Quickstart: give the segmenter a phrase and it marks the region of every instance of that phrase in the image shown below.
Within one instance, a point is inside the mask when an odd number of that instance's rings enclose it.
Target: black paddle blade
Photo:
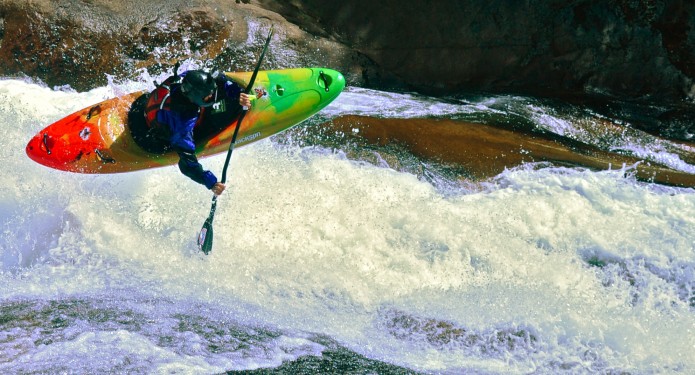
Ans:
[[[213,237],[213,222],[215,214],[217,201],[217,195],[213,196],[209,217],[205,221],[199,233],[198,240],[198,244],[199,250],[203,252],[207,255],[212,249]]]
[[[199,234],[198,239],[198,247],[204,254],[208,255],[212,249],[213,241],[213,228],[211,220],[206,220]]]

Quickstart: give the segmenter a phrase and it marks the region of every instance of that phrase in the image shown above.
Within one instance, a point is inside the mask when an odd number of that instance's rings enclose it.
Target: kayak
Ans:
[[[76,112],[48,126],[33,137],[26,146],[26,153],[31,159],[45,166],[64,171],[93,174],[120,173],[172,165],[178,163],[178,155],[172,151],[161,153],[150,150],[137,139],[145,126],[144,108],[149,95],[147,91],[139,91],[104,101]],[[345,80],[342,74],[334,70],[322,68],[298,68],[281,70],[259,71],[254,84],[252,93],[256,96],[242,123],[234,147],[247,145],[283,131],[302,122],[315,114],[335,100],[345,87]],[[197,146],[196,153],[199,157],[211,156],[228,150],[241,109],[239,105],[228,99],[216,103],[203,111],[201,123],[194,128],[194,137]],[[227,77],[245,88],[251,78],[253,72],[224,72]]]

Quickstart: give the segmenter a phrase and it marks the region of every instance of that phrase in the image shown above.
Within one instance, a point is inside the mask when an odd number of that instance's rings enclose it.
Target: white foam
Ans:
[[[573,113],[559,113],[554,109],[534,102],[521,107],[520,113],[528,116],[538,128],[611,151],[619,151],[649,161],[655,162],[677,170],[695,174],[695,166],[682,160],[682,155],[693,154],[693,147],[686,144],[673,142],[659,138],[633,128],[628,123],[615,124],[604,117],[588,111],[586,113],[572,109]],[[522,98],[517,98],[518,101],[527,101]]]
[[[483,103],[453,103],[443,102],[435,98],[414,94],[385,92],[349,86],[333,103],[323,110],[323,113],[335,116],[347,114],[382,117],[411,118],[438,116],[449,116],[467,114],[478,112],[489,113],[500,113],[499,111],[488,107]]]
[[[460,368],[525,372],[537,369],[550,372],[562,364],[585,370],[615,368],[638,372],[695,369],[693,330],[695,318],[683,288],[694,284],[695,193],[690,189],[657,188],[622,176],[623,171],[593,172],[577,169],[524,167],[506,171],[480,191],[444,197],[432,186],[411,175],[348,160],[338,154],[276,146],[267,140],[234,151],[228,189],[218,202],[213,253],[205,258],[196,253],[195,239],[210,207],[210,193],[181,175],[175,167],[118,175],[89,176],[56,172],[31,162],[24,154],[24,144],[48,119],[76,109],[73,101],[84,103],[100,100],[103,90],[80,94],[52,90],[18,81],[0,81],[0,107],[10,126],[2,152],[0,198],[2,231],[0,297],[4,300],[106,295],[165,299],[181,305],[209,304],[232,312],[241,323],[325,334],[371,357],[434,371],[455,371]],[[153,364],[146,371],[219,370],[227,366],[222,359],[212,359],[194,351],[161,349],[137,332],[87,332],[18,357],[19,366],[33,362],[69,363],[90,346],[115,354],[88,363],[89,368],[108,369],[107,358]],[[455,340],[443,347],[422,332],[401,339],[386,327],[391,313],[437,322],[490,338],[482,341]],[[520,330],[533,333],[536,340],[510,350],[492,338]],[[296,353],[319,353],[322,348],[302,339],[278,339],[277,347],[299,348]],[[257,354],[248,359],[269,362],[295,351],[287,349],[267,358]],[[222,156],[202,160],[205,167],[221,171]],[[601,268],[588,265],[591,257],[608,264]],[[381,98],[376,106],[393,106],[391,99]],[[337,102],[338,111],[353,111]]]

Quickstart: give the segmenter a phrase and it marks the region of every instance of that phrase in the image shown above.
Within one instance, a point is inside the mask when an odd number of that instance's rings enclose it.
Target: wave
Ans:
[[[230,186],[218,203],[215,248],[207,258],[196,251],[196,234],[208,212],[210,193],[180,175],[176,167],[115,175],[90,176],[53,171],[28,160],[23,153],[26,140],[48,122],[112,93],[110,87],[83,93],[49,89],[31,82],[0,80],[0,115],[8,123],[1,154],[0,215],[3,235],[0,241],[0,298],[3,311],[0,368],[15,371],[64,371],[91,347],[104,354],[74,371],[219,371],[274,367],[306,357],[325,356],[338,345],[367,358],[426,372],[548,373],[559,372],[691,372],[695,367],[691,354],[695,339],[686,333],[695,325],[695,254],[691,251],[695,230],[695,191],[637,182],[627,170],[599,171],[528,164],[508,170],[491,179],[447,190],[415,175],[368,162],[352,160],[338,149],[293,146],[269,140],[239,149],[232,160]],[[215,156],[202,161],[206,167],[220,171],[224,159]],[[340,100],[323,115],[354,110]],[[384,93],[371,108],[398,106]]]

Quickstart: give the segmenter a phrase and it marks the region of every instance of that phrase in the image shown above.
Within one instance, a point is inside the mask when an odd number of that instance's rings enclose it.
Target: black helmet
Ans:
[[[204,108],[210,106],[214,103],[214,99],[209,101],[204,100],[209,96],[214,94],[216,90],[216,84],[214,79],[211,74],[201,70],[193,70],[185,73],[181,86],[182,93],[193,103]]]

